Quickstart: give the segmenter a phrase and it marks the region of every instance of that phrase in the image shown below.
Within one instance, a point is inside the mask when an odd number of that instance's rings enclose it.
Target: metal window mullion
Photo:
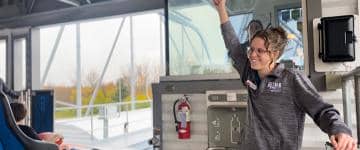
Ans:
[[[350,127],[352,126],[352,122],[351,107],[350,86],[351,80],[343,80],[342,83],[342,90],[343,106],[344,122]]]
[[[360,141],[360,135],[359,137],[360,133],[360,75],[354,75],[354,77],[355,83],[354,81],[355,86],[354,93],[355,93],[355,97],[356,111],[357,133],[358,141],[358,145]]]
[[[80,106],[82,105],[82,101],[81,92],[82,94],[81,87],[81,45],[80,28],[80,23],[76,23],[76,50],[77,48],[76,55],[77,56],[76,63],[77,64],[76,71],[76,78],[77,76],[76,86],[77,90],[76,91],[76,106],[78,107],[77,110],[77,117],[80,118],[81,116],[81,110]]]
[[[159,35],[160,41],[160,74],[163,75],[165,70],[164,69],[166,68],[163,68],[164,62],[163,63],[164,59],[164,55],[163,50],[164,50],[163,45],[163,22],[162,24],[163,20],[162,22],[163,19],[161,14],[159,12],[159,17],[160,21],[159,19],[160,31],[160,37]]]
[[[100,86],[102,82],[104,76],[106,72],[111,59],[116,45],[120,35],[120,33],[122,29],[124,22],[126,18],[123,18],[123,19],[117,31],[112,47],[107,59],[106,63],[104,67],[101,75],[96,84],[96,86],[89,103],[89,107],[90,106],[92,106],[96,97]],[[87,110],[85,115],[88,116],[90,112],[93,109],[90,107]]]
[[[41,85],[39,86],[43,86],[45,82],[49,72],[50,68],[52,65],[53,60],[57,51],[61,38],[65,27],[63,24],[60,28],[59,32],[58,32],[54,46],[53,46],[51,54],[49,59],[48,60],[45,70],[43,77],[41,81]]]
[[[25,88],[27,89],[31,89],[32,87],[32,57],[32,48],[31,44],[32,42],[31,33],[31,29],[29,29],[27,34],[26,35],[26,40],[25,61],[25,77],[26,75]]]
[[[169,42],[170,44],[169,38],[170,40],[169,35],[169,4],[168,0],[165,0],[164,17],[166,18],[162,21],[164,21],[165,29],[165,64],[166,62],[165,67],[166,67],[165,70],[165,75],[168,76],[170,75],[170,59],[169,46],[170,48]]]
[[[13,69],[14,65],[13,60],[13,50],[12,52],[13,47],[12,36],[10,33],[10,31],[4,31],[7,32],[6,47],[6,81],[5,81],[8,87],[13,88],[13,76],[14,72]]]
[[[131,78],[130,76],[131,80],[131,92],[130,90],[131,98],[131,110],[134,110],[135,108],[135,93],[136,87],[135,83],[136,77],[135,70],[136,72],[134,61],[134,45],[133,28],[133,18],[134,17],[130,16],[130,49],[131,53],[130,51],[131,71]]]

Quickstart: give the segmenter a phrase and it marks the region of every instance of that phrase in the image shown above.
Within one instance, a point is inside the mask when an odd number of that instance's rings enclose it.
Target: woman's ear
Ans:
[[[280,55],[280,51],[273,51],[272,53],[273,59],[277,60],[280,56],[278,55]]]

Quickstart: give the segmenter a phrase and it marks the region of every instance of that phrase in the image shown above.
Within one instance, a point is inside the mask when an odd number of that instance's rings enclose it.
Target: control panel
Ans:
[[[247,90],[240,90],[232,91],[233,90],[225,91],[207,91],[206,94],[207,100],[208,138],[208,150],[222,149],[226,150],[231,149],[239,149],[239,144],[241,141],[242,126],[245,121],[246,117],[246,111],[247,101],[248,97]]]

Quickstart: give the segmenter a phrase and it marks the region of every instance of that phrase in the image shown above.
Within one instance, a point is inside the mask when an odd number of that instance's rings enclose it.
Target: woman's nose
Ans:
[[[251,58],[257,57],[257,53],[253,50],[249,52],[248,57]]]

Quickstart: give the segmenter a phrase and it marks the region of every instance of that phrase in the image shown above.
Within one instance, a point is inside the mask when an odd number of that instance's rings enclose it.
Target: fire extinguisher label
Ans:
[[[186,128],[187,114],[187,112],[179,112],[180,127],[182,128]]]
[[[186,121],[189,122],[190,120],[190,112],[188,110],[186,113]]]

